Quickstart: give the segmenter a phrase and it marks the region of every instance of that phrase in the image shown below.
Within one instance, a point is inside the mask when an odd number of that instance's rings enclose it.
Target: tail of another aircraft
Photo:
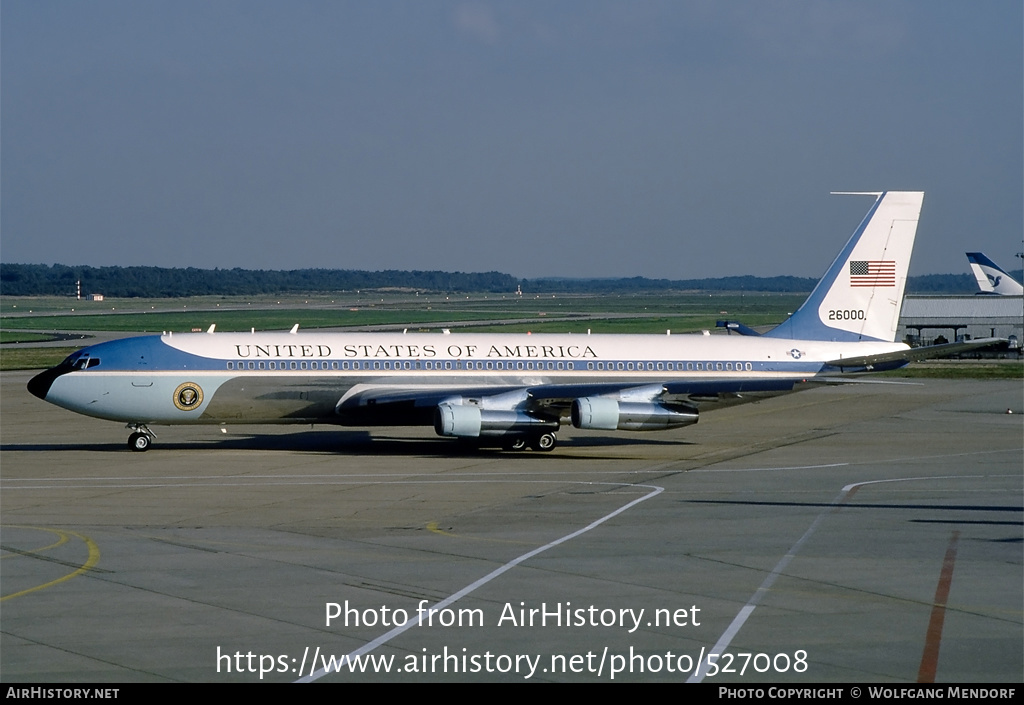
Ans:
[[[967,253],[966,254],[975,277],[982,292],[1003,295],[1024,295],[1024,286],[1014,280],[1002,269],[981,252]]]
[[[853,235],[803,305],[786,321],[765,335],[776,338],[831,341],[895,341],[908,270],[924,192],[891,192],[860,194],[877,196],[876,201]]]

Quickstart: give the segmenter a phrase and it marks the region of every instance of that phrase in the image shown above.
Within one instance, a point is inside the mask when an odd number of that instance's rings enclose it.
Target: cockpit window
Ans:
[[[67,364],[78,370],[83,370],[98,366],[100,363],[100,358],[93,358],[88,355],[81,355],[76,353],[70,356],[65,360],[64,364]]]

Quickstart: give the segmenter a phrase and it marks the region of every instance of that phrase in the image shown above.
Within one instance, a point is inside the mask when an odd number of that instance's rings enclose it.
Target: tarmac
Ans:
[[[154,427],[159,437],[146,454],[126,450],[127,429],[47,405],[24,390],[30,372],[0,374],[0,503],[3,551],[0,566],[0,675],[4,682],[427,682],[488,681],[778,683],[1020,683],[1024,672],[1024,470],[1024,402],[1021,381],[924,380],[910,384],[851,384],[829,387],[704,414],[696,426],[657,433],[585,432],[563,427],[554,453],[476,451],[417,428],[249,427]]]

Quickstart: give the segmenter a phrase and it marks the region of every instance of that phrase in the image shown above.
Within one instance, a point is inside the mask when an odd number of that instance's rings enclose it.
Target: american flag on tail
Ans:
[[[850,269],[850,288],[865,287],[896,287],[896,261],[851,261],[849,265]]]

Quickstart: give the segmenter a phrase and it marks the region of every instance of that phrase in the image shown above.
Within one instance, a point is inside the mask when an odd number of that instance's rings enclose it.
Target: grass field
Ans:
[[[55,366],[80,347],[42,347],[38,348],[8,348],[0,349],[0,370],[6,371],[11,370],[20,370],[43,369]]]
[[[933,360],[924,362],[915,362],[901,369],[878,374],[877,377],[910,378],[959,378],[982,379],[1024,379],[1024,361],[980,360]]]
[[[287,330],[297,323],[303,328],[391,325],[398,324],[420,325],[434,323],[456,322],[462,320],[488,320],[509,318],[512,313],[449,311],[410,311],[367,309],[355,311],[345,310],[292,309],[280,310],[254,308],[245,310],[178,312],[152,312],[39,316],[20,318],[4,317],[0,323],[7,330],[100,331],[160,332],[164,331],[187,332],[195,328],[205,330],[212,324],[216,324],[216,329],[223,332],[256,330]]]
[[[53,335],[41,333],[36,333],[21,331],[10,331],[0,330],[0,344],[26,343],[37,342],[46,342],[54,339]]]
[[[355,297],[350,300],[311,298],[301,300],[276,298],[248,301],[203,297],[175,300],[118,300],[99,302],[79,302],[53,298],[3,301],[0,327],[5,331],[61,331],[186,332],[196,328],[205,330],[214,323],[219,331],[287,330],[297,323],[303,328],[398,325],[425,326],[464,322],[580,318],[576,324],[547,322],[473,327],[477,331],[527,332],[581,332],[589,328],[594,332],[663,332],[667,327],[681,332],[713,327],[717,317],[741,318],[749,325],[773,324],[783,320],[802,301],[800,295],[729,295],[673,294],[661,296],[545,296],[498,298],[484,295],[450,296],[416,296],[390,294],[385,296]],[[637,318],[615,319],[626,314]]]

